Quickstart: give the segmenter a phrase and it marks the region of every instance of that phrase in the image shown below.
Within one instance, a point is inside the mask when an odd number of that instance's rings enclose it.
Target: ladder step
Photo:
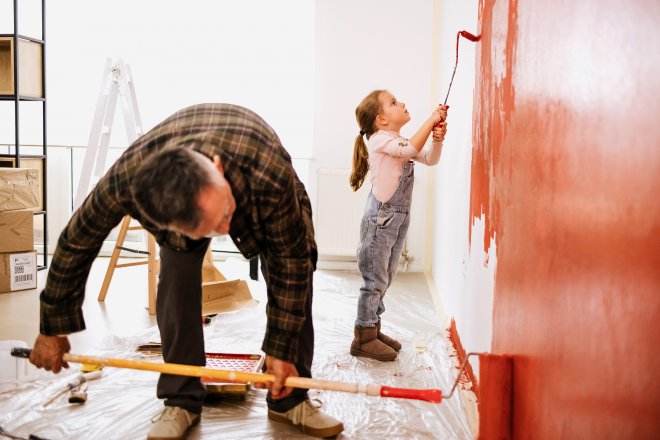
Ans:
[[[120,264],[116,264],[116,268],[128,267],[142,265],[148,264],[148,261],[138,261],[140,262],[124,263]]]

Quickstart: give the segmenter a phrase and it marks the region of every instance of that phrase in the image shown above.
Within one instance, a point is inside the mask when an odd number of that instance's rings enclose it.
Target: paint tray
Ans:
[[[259,373],[263,364],[265,358],[260,354],[213,353],[206,353],[206,367],[221,370],[231,370],[252,373]],[[221,381],[209,378],[201,378],[202,382],[207,386],[207,398],[220,398],[225,397],[244,400],[247,393],[251,387],[251,382],[225,380]]]

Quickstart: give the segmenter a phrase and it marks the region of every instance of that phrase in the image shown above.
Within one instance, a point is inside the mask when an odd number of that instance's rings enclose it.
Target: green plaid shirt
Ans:
[[[81,206],[74,214],[59,238],[49,271],[46,286],[41,295],[40,333],[47,335],[67,334],[85,329],[82,308],[86,284],[90,268],[108,234],[127,214],[139,221],[146,230],[153,234],[159,244],[174,250],[187,250],[193,243],[192,239],[154,224],[140,215],[130,192],[131,178],[145,158],[161,149],[171,140],[202,140],[205,146],[200,152],[208,156],[219,155],[237,205],[231,223],[229,234],[240,251],[247,259],[261,254],[268,263],[267,287],[268,293],[267,328],[262,349],[269,355],[291,362],[296,360],[299,336],[305,315],[304,308],[310,280],[309,273],[315,266],[317,253],[312,223],[311,205],[304,187],[293,169],[290,157],[272,128],[251,110],[228,104],[201,104],[179,111],[135,141],[101,179]]]

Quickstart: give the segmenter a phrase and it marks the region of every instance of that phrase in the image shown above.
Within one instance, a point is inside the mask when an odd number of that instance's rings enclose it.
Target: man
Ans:
[[[229,234],[245,258],[260,256],[268,296],[267,327],[262,347],[267,371],[275,376],[275,382],[267,384],[268,419],[298,425],[305,432],[318,437],[335,436],[343,430],[343,425],[311,404],[306,390],[284,388],[287,376],[311,377],[314,341],[312,318],[312,282],[317,256],[309,199],[292,166],[291,159],[273,129],[251,110],[226,104],[205,104],[190,107],[176,113],[133,143],[99,182],[61,234],[41,297],[41,325],[30,359],[35,365],[57,373],[67,365],[61,357],[71,349],[66,335],[85,329],[81,308],[89,270],[106,237],[125,215],[136,218],[161,246],[161,262],[156,309],[165,362],[204,366],[205,356],[201,316],[201,266],[212,235]],[[188,429],[199,421],[206,390],[198,378],[162,374],[157,385],[157,396],[165,401],[164,411],[152,420],[148,439],[177,439],[185,437]]]

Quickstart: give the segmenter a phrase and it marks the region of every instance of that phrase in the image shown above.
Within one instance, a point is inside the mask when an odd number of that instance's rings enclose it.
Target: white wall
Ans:
[[[47,2],[48,135],[50,144],[87,145],[106,58],[122,59],[131,66],[144,129],[149,129],[172,113],[188,105],[205,102],[230,102],[257,110],[276,130],[293,156],[308,157],[311,153],[312,133],[314,46],[314,3],[306,0],[244,0],[190,0],[185,2],[170,0],[114,0],[110,2],[70,0],[63,2]],[[123,147],[127,143],[119,108],[110,144]]]
[[[375,89],[388,89],[400,100],[405,102],[413,119],[401,131],[406,136],[411,136],[431,113],[438,98],[432,95],[433,72],[432,65],[432,45],[433,0],[418,0],[411,2],[396,0],[318,0],[316,6],[317,26],[314,149],[314,159],[311,174],[320,168],[333,168],[350,169],[354,140],[359,131],[355,118],[355,108],[368,93]],[[426,186],[427,170],[421,165],[415,167],[415,181],[411,224],[408,236],[408,250],[413,259],[410,269],[420,271],[424,269],[425,221],[424,190]],[[363,197],[359,194],[351,195],[347,180],[344,187],[338,190],[339,197]],[[344,213],[340,215],[351,215],[358,226],[362,213]]]
[[[490,247],[490,255],[485,254],[483,248],[483,224],[480,220],[471,226],[469,217],[473,103],[475,76],[475,44],[461,37],[459,49],[459,62],[449,98],[448,132],[442,159],[436,170],[436,190],[432,196],[434,203],[433,215],[435,219],[431,269],[432,283],[448,318],[454,318],[464,347],[469,351],[489,351],[492,337],[492,315],[494,272],[497,262],[494,241]],[[460,2],[449,0],[438,0],[439,64],[442,100],[444,99],[455,62],[456,33],[462,29],[478,34],[478,1]],[[470,248],[468,235],[472,227],[472,245]]]

